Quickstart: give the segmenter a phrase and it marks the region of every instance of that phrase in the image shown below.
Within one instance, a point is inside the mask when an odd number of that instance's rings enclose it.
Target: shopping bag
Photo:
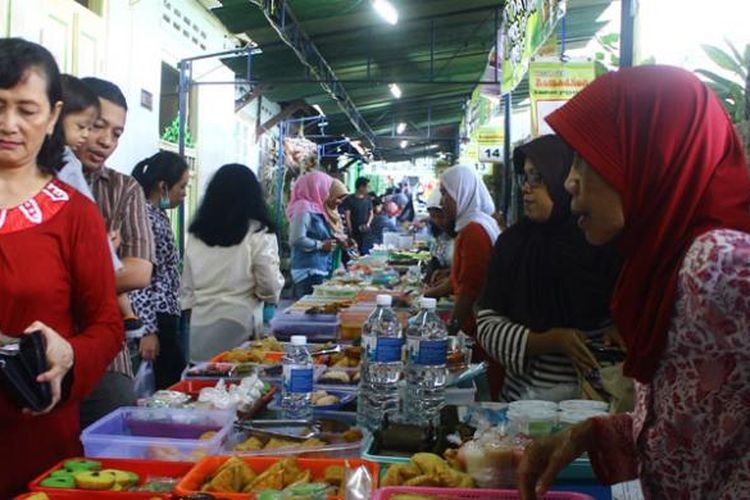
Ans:
[[[142,360],[137,372],[134,383],[134,390],[137,398],[148,398],[155,392],[155,377],[153,367],[153,362]]]

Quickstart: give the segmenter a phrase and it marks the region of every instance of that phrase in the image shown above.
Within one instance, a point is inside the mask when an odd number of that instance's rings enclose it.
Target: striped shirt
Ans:
[[[516,323],[490,309],[478,311],[477,318],[478,331],[477,340],[490,356],[502,363],[506,369],[505,384],[502,391],[502,398],[506,401],[515,401],[521,399],[547,399],[540,394],[555,392],[564,388],[561,386],[577,386],[579,382],[579,375],[568,357],[561,354],[548,354],[532,357],[526,357],[526,346],[529,335],[534,335],[524,325]],[[590,339],[597,340],[602,339],[603,329],[587,334]],[[576,397],[573,395],[562,398]]]
[[[103,167],[95,172],[86,172],[86,178],[90,185],[92,193],[103,216],[108,231],[119,231],[122,242],[118,250],[118,257],[123,258],[127,257],[143,259],[151,262],[155,262],[155,254],[153,237],[148,216],[146,210],[146,202],[143,190],[138,182],[130,176],[118,172],[107,167]],[[107,370],[121,373],[133,377],[132,368],[126,342],[123,349],[115,358]]]

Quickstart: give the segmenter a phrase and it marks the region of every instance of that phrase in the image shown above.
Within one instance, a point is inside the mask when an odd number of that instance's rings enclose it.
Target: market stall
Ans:
[[[436,420],[416,426],[398,411],[370,429],[362,420],[357,407],[368,343],[362,340],[371,315],[386,296],[405,332],[420,310],[421,271],[429,255],[426,242],[409,234],[389,234],[387,244],[360,258],[275,316],[264,338],[252,340],[186,369],[181,382],[140,401],[138,407],[118,409],[82,431],[84,457],[69,457],[30,482],[28,498],[343,498],[356,493],[358,498],[515,498],[516,468],[524,447],[535,437],[546,436],[586,417],[607,412],[608,404],[594,401],[483,403],[476,382],[484,376],[485,365],[471,363],[471,348],[466,338],[450,336],[445,345],[445,403]],[[290,382],[285,376],[294,336],[305,334],[312,365],[312,417],[304,420],[286,418],[282,395]],[[591,498],[571,491],[587,491],[597,498],[608,498],[608,490],[597,486],[585,457],[564,470],[556,489],[567,490],[544,498],[573,499]],[[436,315],[447,321],[453,305],[444,299],[435,308]],[[408,348],[399,349],[399,359],[408,357]],[[397,383],[404,394],[406,374]]]

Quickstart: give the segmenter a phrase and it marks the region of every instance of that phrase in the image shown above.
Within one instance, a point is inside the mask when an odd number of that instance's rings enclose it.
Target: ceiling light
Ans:
[[[402,95],[402,92],[399,86],[395,83],[390,83],[389,86],[390,91],[392,94],[396,99],[400,99]]]
[[[400,122],[397,126],[396,131],[398,135],[402,134],[405,130],[407,125],[403,122]]]
[[[376,12],[387,22],[392,25],[397,24],[399,15],[397,9],[387,0],[373,0],[372,4]]]
[[[325,114],[322,109],[320,105],[316,104],[315,103],[312,107],[317,111],[320,116],[325,116]]]
[[[405,140],[401,140],[403,141],[400,141],[400,147],[401,149],[405,149],[407,147],[408,143],[409,142]]]

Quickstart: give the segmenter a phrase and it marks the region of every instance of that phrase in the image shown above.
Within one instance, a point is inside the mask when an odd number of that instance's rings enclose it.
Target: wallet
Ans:
[[[36,380],[38,376],[48,370],[46,355],[46,343],[43,335],[39,330],[29,334],[25,334],[19,337],[18,341],[4,346],[0,349],[0,381],[9,395],[23,408],[29,408],[34,411],[42,411],[50,405],[52,400],[51,387],[48,382],[40,383]]]

